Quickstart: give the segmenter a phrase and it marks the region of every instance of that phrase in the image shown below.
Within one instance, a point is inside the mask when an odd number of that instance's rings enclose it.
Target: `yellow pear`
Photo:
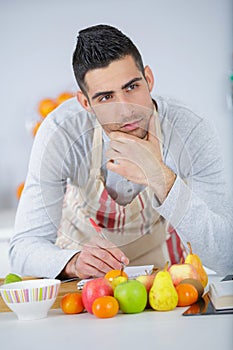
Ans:
[[[192,249],[190,242],[187,242],[187,244],[189,248],[190,251],[185,260],[185,263],[188,263],[194,266],[196,269],[199,275],[200,280],[204,288],[205,288],[208,282],[208,276],[204,268],[203,267],[202,262],[199,256],[195,254],[193,254]]]
[[[122,283],[127,281],[128,279],[127,277],[123,276],[120,276],[122,275],[116,277],[110,282],[113,289],[113,291],[116,287],[118,285]]]
[[[167,311],[172,310],[177,306],[178,302],[178,295],[172,281],[171,276],[167,270],[168,264],[169,263],[167,263],[163,271],[159,271],[156,275],[154,279],[154,281],[149,293],[149,301],[150,305],[154,310],[161,311]]]

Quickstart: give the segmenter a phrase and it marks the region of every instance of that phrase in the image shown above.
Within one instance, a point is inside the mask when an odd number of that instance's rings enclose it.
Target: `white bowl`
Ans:
[[[60,285],[60,280],[54,279],[37,279],[33,280],[28,280],[1,285],[0,288],[1,296],[6,304],[17,316],[19,320],[30,320],[39,319],[47,317],[48,312],[51,307],[55,301],[58,294],[59,289]]]

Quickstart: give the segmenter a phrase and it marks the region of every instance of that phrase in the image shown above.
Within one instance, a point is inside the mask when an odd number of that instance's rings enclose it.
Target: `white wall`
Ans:
[[[120,0],[113,1],[107,0],[68,0],[64,1],[54,0],[0,0],[0,34],[1,38],[0,73],[1,120],[0,131],[0,208],[11,208],[16,206],[15,191],[17,184],[25,179],[30,151],[33,139],[25,127],[28,122],[37,118],[36,106],[39,100],[45,97],[54,97],[65,89],[76,89],[71,67],[71,57],[78,30],[89,25],[104,23],[115,25],[131,37],[138,46],[143,56],[145,64],[149,64],[155,73],[156,81],[155,93],[173,96],[187,103],[204,116],[211,120],[218,129],[222,139],[224,157],[226,165],[226,174],[231,192],[233,183],[232,142],[233,119],[231,110],[227,107],[227,97],[230,93],[229,75],[232,68],[232,0],[136,0],[132,1]]]

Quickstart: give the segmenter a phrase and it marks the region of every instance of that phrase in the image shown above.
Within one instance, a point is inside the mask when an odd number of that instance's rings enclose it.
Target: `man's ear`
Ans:
[[[79,103],[80,103],[83,108],[89,112],[91,111],[91,107],[90,107],[88,99],[82,91],[78,91],[77,94],[77,99]]]
[[[154,86],[154,76],[152,72],[152,71],[149,66],[146,66],[144,69],[145,78],[146,78],[148,85],[150,93],[151,92]]]

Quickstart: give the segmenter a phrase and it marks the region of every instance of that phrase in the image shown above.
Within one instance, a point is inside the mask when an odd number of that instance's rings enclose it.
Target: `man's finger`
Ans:
[[[128,258],[126,257],[124,253],[111,242],[109,240],[100,238],[101,237],[96,237],[88,243],[87,242],[86,246],[92,247],[96,246],[103,249],[107,250],[115,259],[126,264],[130,263],[129,262]],[[93,244],[94,242],[94,245]]]
[[[93,269],[94,268],[103,273],[107,272],[111,269],[120,269],[121,267],[121,263],[114,259],[113,258],[110,254],[105,254],[108,252],[96,247],[95,249],[88,251],[83,252],[83,262],[85,263],[85,267],[89,272],[88,266],[90,269],[90,265]]]
[[[75,268],[77,272],[77,275],[81,278],[97,277],[101,277],[101,275],[104,275],[104,272],[99,271],[97,267],[95,265],[95,259],[93,259],[90,253],[86,251],[81,254],[76,264]],[[79,272],[82,271],[82,273]]]
[[[109,148],[106,152],[106,157],[109,159],[115,159],[119,157],[120,157],[120,153],[114,150],[110,149]]]
[[[113,140],[110,142],[110,146],[109,150],[113,150],[120,153],[124,153],[125,149],[125,143],[120,142],[122,141]]]
[[[92,263],[92,265],[97,267],[99,270],[104,271],[107,269],[114,268],[112,269],[117,268],[118,270],[121,266],[121,262],[113,256],[112,251],[108,251],[108,250],[97,247],[93,248],[87,248],[88,253],[91,254],[92,258],[92,260],[97,259],[98,259],[98,265]],[[100,268],[101,266],[101,270]]]
[[[140,139],[138,137],[131,135],[118,131],[114,131],[109,134],[109,138],[113,141],[120,142],[123,144],[131,142],[139,142]]]

